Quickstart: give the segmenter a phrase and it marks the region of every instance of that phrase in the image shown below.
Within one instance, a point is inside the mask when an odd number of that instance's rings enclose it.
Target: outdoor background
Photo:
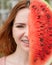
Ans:
[[[17,3],[22,0],[0,0],[0,26],[4,23],[9,14],[11,10],[15,5]],[[52,0],[46,0],[50,5],[52,8]]]

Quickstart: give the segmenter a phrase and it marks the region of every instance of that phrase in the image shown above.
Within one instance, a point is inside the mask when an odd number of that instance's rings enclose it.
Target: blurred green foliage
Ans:
[[[47,1],[50,6],[52,7],[52,1],[50,0],[44,0]]]
[[[49,4],[49,0],[44,0],[47,1]]]

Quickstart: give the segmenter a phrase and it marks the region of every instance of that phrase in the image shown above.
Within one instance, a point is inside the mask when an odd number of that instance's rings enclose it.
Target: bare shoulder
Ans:
[[[7,56],[6,59],[6,65],[16,65],[12,62],[15,62],[12,60],[15,60],[11,58],[13,57]]]
[[[1,57],[0,60],[0,62],[5,60],[5,57]]]
[[[12,65],[11,61],[10,63],[10,58],[8,57],[1,57],[0,60],[0,65]]]
[[[1,57],[0,60],[0,65],[5,65],[5,57]]]

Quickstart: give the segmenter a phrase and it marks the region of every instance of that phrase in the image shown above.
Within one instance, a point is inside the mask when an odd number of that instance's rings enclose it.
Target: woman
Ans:
[[[0,65],[29,65],[28,58],[29,52],[28,54],[29,49],[29,45],[28,34],[28,15],[29,11],[28,4],[24,1],[23,1],[19,3],[12,9],[11,13],[8,18],[4,25],[0,31],[0,50],[1,56],[5,56],[0,59],[2,62],[1,61]]]
[[[29,8],[29,3],[28,3],[24,1],[23,1],[19,3],[12,9],[11,13],[8,18],[4,25],[0,31],[0,51],[2,58],[1,57],[0,62],[1,60],[0,65],[29,65],[29,45],[28,32],[28,16],[30,11]]]

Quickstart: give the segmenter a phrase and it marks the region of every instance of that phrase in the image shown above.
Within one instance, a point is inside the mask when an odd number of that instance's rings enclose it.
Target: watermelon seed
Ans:
[[[45,55],[42,54],[41,56],[41,60],[44,60]]]
[[[52,43],[50,44],[49,44],[48,48],[51,49],[52,47]]]
[[[43,23],[40,21],[36,21],[39,22],[41,24]]]
[[[51,36],[52,36],[52,34],[48,35]]]
[[[45,55],[41,53],[43,51],[40,51],[39,54],[38,54],[41,60],[44,60]]]
[[[51,18],[49,14],[46,15],[49,20]]]
[[[34,5],[31,7],[34,8],[36,11],[37,7]]]
[[[42,16],[38,15],[37,19],[41,19],[39,18]]]
[[[41,46],[44,46],[44,43],[40,43]]]
[[[46,54],[49,55],[51,53],[48,51],[46,51]]]
[[[44,9],[46,8],[42,8],[42,11],[46,10]]]
[[[40,35],[43,35],[43,33],[40,33]]]
[[[49,20],[46,22],[51,22]]]
[[[43,42],[45,40],[42,38],[40,38],[40,41]]]
[[[45,6],[41,5],[40,7],[43,9],[41,10],[47,12],[47,10],[45,10]]]
[[[45,6],[41,5],[40,8],[41,6],[41,8]]]
[[[45,26],[42,25],[39,27],[43,28]]]
[[[37,62],[37,58],[33,60],[35,61],[33,62]]]
[[[47,48],[43,48],[42,50],[45,54],[49,55],[50,53],[51,52],[45,49]]]
[[[44,47],[43,46],[42,50],[45,54],[46,52],[46,48]]]
[[[42,12],[43,10],[46,14],[47,10],[44,9],[46,8],[42,8]]]
[[[42,22],[38,22],[41,24],[42,24]]]
[[[49,30],[52,30],[52,27],[48,27]]]

